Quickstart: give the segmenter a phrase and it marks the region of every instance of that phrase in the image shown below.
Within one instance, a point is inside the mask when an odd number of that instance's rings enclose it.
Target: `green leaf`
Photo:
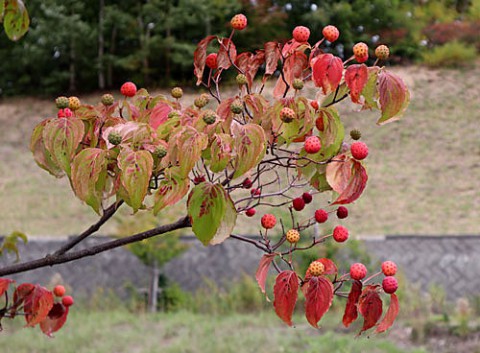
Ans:
[[[333,106],[329,108],[322,108],[319,113],[319,118],[323,118],[323,124],[324,130],[319,132],[319,136],[321,140],[322,147],[319,153],[320,155],[320,159],[312,158],[318,162],[327,160],[333,157],[337,154],[341,147],[344,137],[345,133],[343,124],[337,111]]]
[[[380,107],[382,112],[382,116],[377,122],[378,125],[382,125],[386,123],[400,119],[410,102],[410,95],[408,90],[402,79],[398,76],[383,69],[378,76],[378,87]]]
[[[3,22],[3,20],[5,9],[5,0],[0,0],[0,22]]]
[[[169,141],[169,148],[168,155],[172,164],[179,166],[178,172],[181,178],[186,178],[197,162],[200,158],[203,150],[208,147],[208,137],[206,134],[199,132],[194,128],[190,126],[184,126],[176,131]]]
[[[327,190],[332,190],[331,186],[328,183],[326,177],[326,173],[317,173],[311,177],[310,181],[310,185],[320,192],[329,191]]]
[[[262,160],[265,154],[266,140],[265,132],[261,126],[254,124],[247,124],[245,125],[236,126],[236,128],[233,132],[234,138],[234,145],[236,153],[236,157],[234,163],[234,167],[235,171],[233,177],[234,179],[241,176],[254,167]]]
[[[2,244],[0,248],[0,256],[2,255],[3,251],[11,252],[16,254],[16,262],[18,262],[20,258],[19,255],[18,248],[17,246],[18,240],[22,240],[24,244],[28,244],[28,240],[27,236],[23,233],[18,231],[14,231],[9,235],[5,237]]]
[[[4,4],[5,6],[3,21],[5,32],[10,40],[17,41],[28,31],[30,22],[28,12],[22,0],[5,0]]]
[[[70,177],[71,171],[71,163],[76,153],[78,147],[83,138],[84,132],[84,124],[81,120],[74,118],[57,118],[49,121],[45,126],[43,132],[43,138],[46,150],[50,153],[54,162]]]
[[[190,182],[188,178],[182,178],[175,174],[170,172],[170,170],[165,170],[166,179],[161,182],[155,195],[155,202],[153,211],[156,216],[160,210],[166,207],[174,204],[181,200],[187,193],[189,189],[189,182]]]
[[[379,67],[368,67],[368,79],[366,84],[363,89],[361,94],[365,100],[363,106],[364,109],[371,109],[373,108],[378,109],[378,96],[377,83],[379,71]]]
[[[210,150],[210,159],[211,157],[210,170],[213,172],[221,172],[226,168],[232,157],[232,144],[233,140],[229,134],[215,134]]]
[[[65,175],[62,169],[56,164],[52,158],[51,154],[45,148],[43,137],[43,132],[46,124],[53,119],[49,119],[41,122],[35,127],[31,137],[30,145],[30,149],[38,166],[47,171],[52,175],[59,178]]]
[[[128,196],[125,200],[126,203],[133,208],[134,212],[137,212],[142,205],[144,199],[147,194],[153,167],[153,159],[150,153],[144,150],[136,151],[128,149],[123,149],[118,156],[118,166],[121,171],[120,180]]]
[[[106,150],[95,148],[88,148],[81,151],[74,159],[72,165],[72,187],[77,197],[95,210],[99,214],[102,203],[103,191],[104,191],[107,177],[108,153]]]
[[[237,213],[233,202],[228,194],[222,185],[204,182],[195,186],[189,195],[187,203],[188,214],[192,225],[192,229],[197,238],[205,245],[209,244],[213,245],[221,243],[230,236],[236,222]]]

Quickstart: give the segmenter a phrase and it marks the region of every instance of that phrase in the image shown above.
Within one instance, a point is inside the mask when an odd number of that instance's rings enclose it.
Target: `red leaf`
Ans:
[[[250,58],[253,57],[254,54],[250,52],[245,52],[237,55],[235,62],[235,63],[237,67],[244,72],[248,70],[248,66]]]
[[[327,94],[335,90],[338,86],[341,80],[343,71],[343,63],[341,59],[330,54],[322,54],[315,58],[312,70],[313,72],[313,79],[316,86],[322,88],[324,94]]]
[[[386,314],[380,323],[376,330],[377,333],[381,333],[385,331],[390,328],[393,324],[399,312],[399,303],[398,298],[395,294],[391,294],[390,306],[389,307]]]
[[[201,41],[199,43],[194,53],[194,73],[197,78],[197,86],[201,84],[205,67],[206,58],[207,54],[207,47],[212,40],[216,38],[216,36],[210,35],[205,38]]]
[[[278,64],[279,59],[280,61],[281,56],[280,51],[278,47],[278,43],[276,42],[268,42],[264,44],[265,52],[265,60],[266,62],[265,75],[271,75],[276,71]]]
[[[334,262],[331,260],[327,258],[320,258],[314,261],[316,261],[321,262],[324,266],[324,275],[337,274],[338,270]],[[307,269],[306,273],[305,280],[308,280],[311,276],[309,269]]]
[[[362,292],[362,282],[358,281],[354,281],[352,284],[351,290],[349,294],[344,314],[343,319],[343,323],[345,327],[348,327],[351,323],[357,319],[358,315],[357,306],[360,296]]]
[[[217,57],[217,61],[218,69],[228,69],[236,59],[237,53],[236,48],[234,44],[231,40],[227,38],[223,38],[222,40],[219,40],[220,44],[220,48]]]
[[[45,319],[52,308],[54,303],[53,293],[49,291],[45,288],[38,285],[36,285],[33,291],[25,299],[24,306],[24,310],[26,314],[25,318],[27,323],[26,327],[32,327],[39,323]]]
[[[27,298],[32,294],[35,288],[35,285],[29,283],[26,283],[19,285],[16,289],[13,296],[13,303],[12,308],[10,312],[12,319],[15,315],[17,308],[21,306],[26,299]]]
[[[265,285],[269,269],[270,266],[276,255],[277,254],[266,254],[264,255],[263,255],[260,261],[256,274],[256,279],[259,286],[263,294],[266,294]],[[267,299],[268,301],[268,296]]]
[[[368,286],[363,290],[359,299],[358,308],[360,314],[364,317],[364,321],[363,326],[359,334],[375,326],[382,315],[382,301],[377,291],[377,286]]]
[[[360,162],[343,154],[342,155],[336,156],[333,161],[328,164],[326,170],[326,178],[328,183],[339,195],[332,205],[339,204],[348,204],[358,199],[365,188],[368,180],[368,176],[366,170]]]
[[[265,52],[262,50],[257,50],[256,54],[250,58],[247,70],[245,72],[250,88],[253,84],[253,81],[256,74],[259,68],[265,61]]]
[[[172,109],[172,108],[168,103],[159,102],[153,109],[150,115],[149,122],[150,126],[152,126],[152,128],[156,130],[159,126],[168,120],[168,115]]]
[[[274,306],[276,314],[286,323],[290,326],[294,325],[291,319],[297,299],[298,295],[298,277],[294,271],[283,271],[277,276],[275,285],[274,286]]]
[[[10,279],[0,278],[0,296],[2,296],[7,290],[11,282],[12,284],[14,281]]]
[[[367,82],[368,78],[368,70],[366,64],[355,64],[350,66],[346,69],[345,76],[345,81],[347,85],[350,90],[351,99],[353,103],[359,103],[360,95]]]
[[[279,77],[273,92],[275,98],[279,98],[283,97],[286,88],[286,84],[291,86],[294,79],[301,77],[304,71],[308,66],[308,57],[302,52],[294,52],[286,58],[284,62],[283,71],[284,75]]]
[[[59,331],[65,323],[67,319],[69,308],[64,306],[60,303],[55,303],[45,319],[40,323],[40,328],[44,334],[50,337],[53,337],[53,333]]]
[[[378,76],[378,87],[380,107],[382,112],[382,116],[377,122],[378,125],[382,125],[389,122],[399,119],[403,114],[409,103],[410,97],[409,92],[402,79],[395,74],[385,71],[381,71]]]
[[[313,327],[318,328],[318,323],[322,317],[329,309],[332,303],[334,290],[333,285],[329,280],[323,277],[312,277],[309,281],[308,289],[305,295],[306,299],[305,306],[306,316],[307,320]]]

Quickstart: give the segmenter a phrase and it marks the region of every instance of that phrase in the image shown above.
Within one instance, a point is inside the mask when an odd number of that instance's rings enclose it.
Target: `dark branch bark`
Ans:
[[[105,209],[103,214],[99,221],[91,226],[84,232],[68,242],[53,254],[55,256],[61,255],[65,253],[89,236],[99,230],[101,226],[113,216],[118,209],[123,203],[123,199],[117,203],[113,204],[106,209]]]
[[[92,256],[102,252],[126,245],[179,229],[189,227],[190,225],[189,217],[185,216],[173,223],[157,227],[150,230],[127,237],[111,241],[85,249],[73,252],[66,253],[59,255],[48,255],[43,258],[27,262],[4,267],[0,269],[0,277],[7,275],[29,271],[35,269],[69,262],[83,258],[88,256]]]

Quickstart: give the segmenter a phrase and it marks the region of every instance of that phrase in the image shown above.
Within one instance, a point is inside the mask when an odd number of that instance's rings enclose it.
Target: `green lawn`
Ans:
[[[18,325],[4,324],[4,330],[0,335],[3,353],[158,353],[281,353],[285,352],[300,353],[320,353],[324,352],[339,353],[376,353],[427,352],[419,349],[406,350],[389,341],[388,336],[355,338],[355,332],[337,333],[323,329],[317,331],[306,326],[303,319],[296,328],[290,328],[281,323],[272,313],[248,314],[233,314],[225,316],[209,316],[185,312],[150,315],[129,313],[125,311],[91,312],[78,313],[75,309],[71,314],[65,327],[52,339],[45,336],[37,329],[22,329]]]

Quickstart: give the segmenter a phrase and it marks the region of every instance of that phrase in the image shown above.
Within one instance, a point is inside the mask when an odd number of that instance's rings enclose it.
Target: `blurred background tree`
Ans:
[[[228,35],[228,22],[235,13],[244,12],[249,19],[249,27],[236,41],[239,51],[257,49],[259,37],[269,40],[285,41],[290,39],[292,29],[297,25],[306,25],[312,30],[312,41],[322,39],[321,29],[328,24],[334,24],[342,31],[339,41],[330,47],[332,52],[344,58],[350,57],[354,40],[365,41],[370,47],[387,42],[391,48],[393,64],[422,59],[425,52],[453,41],[460,42],[459,52],[465,46],[480,48],[478,32],[480,25],[480,0],[330,0],[318,1],[296,0],[149,0],[136,1],[86,0],[81,2],[73,0],[47,0],[39,2],[26,2],[31,19],[30,29],[20,42],[12,42],[5,36],[0,36],[0,96],[21,95],[42,95],[51,96],[62,92],[69,93],[102,90],[117,87],[126,80],[135,81],[139,86],[156,87],[178,84],[193,85],[191,59],[196,45],[204,36],[214,33]],[[442,58],[433,57],[441,63]]]

